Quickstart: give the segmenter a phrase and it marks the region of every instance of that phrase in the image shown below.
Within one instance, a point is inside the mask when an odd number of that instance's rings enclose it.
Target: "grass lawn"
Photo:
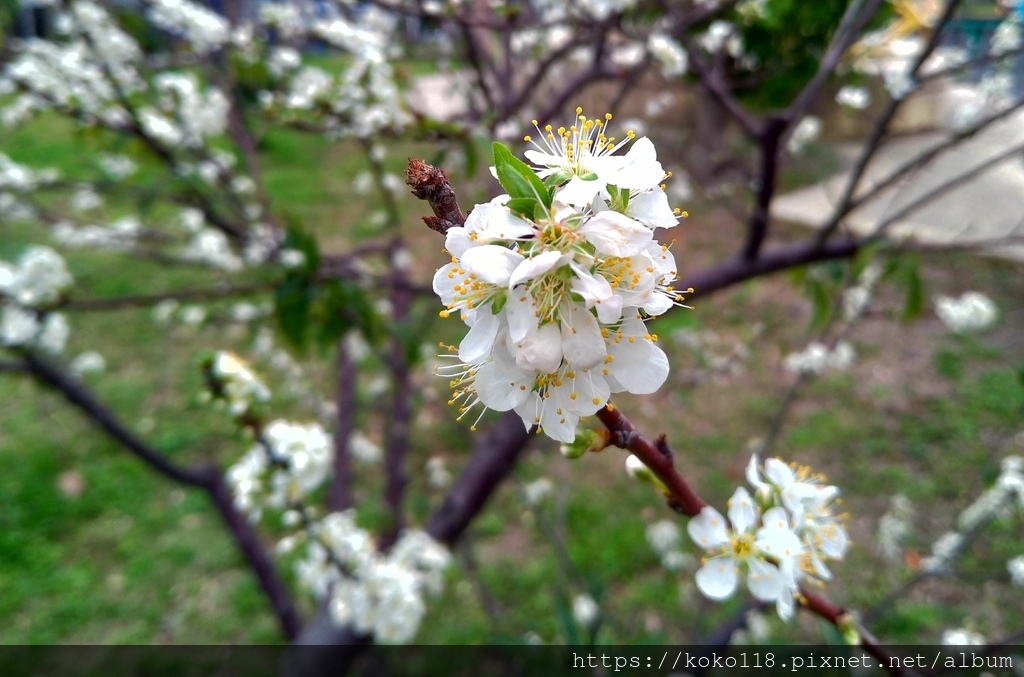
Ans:
[[[104,437],[54,395],[19,376],[0,374],[0,616],[4,643],[264,643],[281,641],[276,624],[254,580],[204,497],[158,478]],[[774,451],[825,472],[844,492],[854,546],[828,591],[838,602],[865,610],[913,574],[919,558],[996,475],[1003,455],[1023,452],[1024,388],[1024,276],[1016,266],[965,255],[943,255],[924,266],[927,293],[985,290],[1004,311],[1000,326],[978,338],[960,339],[947,335],[931,312],[906,325],[895,320],[903,301],[898,289],[883,287],[876,309],[851,335],[860,357],[852,371],[822,377],[805,388]],[[444,597],[432,606],[418,640],[433,643],[520,642],[530,633],[547,642],[590,641],[571,621],[571,598],[586,590],[607,613],[595,639],[600,642],[679,642],[701,638],[743,606],[742,597],[721,605],[702,600],[692,585],[692,569],[668,574],[644,539],[646,524],[672,516],[657,494],[625,477],[622,452],[611,450],[575,461],[564,460],[550,441],[541,439],[476,524],[457,555]],[[748,440],[764,434],[791,379],[781,368],[781,357],[810,341],[810,307],[783,275],[749,283],[671,313],[653,324],[674,366],[667,388],[649,398],[623,398],[619,403],[648,433],[667,432],[681,466],[708,498],[721,506],[743,476]],[[148,309],[73,314],[69,357],[94,348],[106,357],[108,370],[86,380],[136,430],[174,459],[230,463],[247,449],[224,415],[199,402],[202,351],[227,347],[252,356],[252,332],[218,323],[197,329],[160,327]],[[965,625],[994,638],[1017,630],[1024,602],[1010,587],[1005,560],[1024,553],[1019,521],[994,524],[964,561],[960,580],[928,583],[881,615],[873,629],[886,641],[935,643],[943,629]],[[373,232],[374,196],[354,195],[352,179],[367,166],[357,148],[291,132],[275,132],[264,138],[265,178],[274,206],[312,229],[329,252]],[[456,473],[473,436],[446,407],[446,384],[423,367],[415,375],[419,413],[415,421],[410,511],[421,521],[442,495],[426,485],[424,466],[429,457],[441,454]],[[90,298],[214,284],[215,273],[131,262],[111,253],[68,252],[77,297]],[[72,177],[84,169],[99,143],[48,117],[2,141],[4,151],[17,161],[59,167]],[[683,270],[713,260],[739,236],[727,217],[709,205],[693,204],[675,253]],[[911,499],[917,511],[904,565],[886,565],[874,551],[878,520],[897,491]],[[440,240],[418,223],[423,207],[405,197],[401,205],[420,280],[445,261]],[[361,382],[359,425],[379,441],[385,427],[370,356]],[[380,512],[381,468],[359,467],[355,492],[367,503],[360,519],[372,524]],[[778,640],[816,640],[824,630],[807,616],[788,626],[774,621],[770,630]],[[315,351],[303,358],[309,380],[329,396],[333,357]],[[34,237],[29,226],[3,226],[0,258],[12,258]],[[520,487],[540,477],[551,477],[557,489],[536,511],[525,504]],[[308,419],[314,415],[303,399],[277,387],[274,414]],[[716,376],[715,364],[759,332],[733,374]],[[432,156],[430,147],[413,145],[389,154],[388,169],[400,173],[407,155]],[[436,322],[423,343],[456,339],[457,323]],[[709,338],[700,351],[691,347],[694,330]],[[437,314],[428,297],[423,314]],[[231,304],[212,304],[213,315]],[[157,180],[147,169],[140,180]]]

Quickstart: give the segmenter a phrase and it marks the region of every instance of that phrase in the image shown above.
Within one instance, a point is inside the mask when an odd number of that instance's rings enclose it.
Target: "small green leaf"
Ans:
[[[494,142],[493,148],[496,171],[499,181],[512,198],[534,198],[546,207],[550,207],[553,199],[553,193],[527,164],[515,157],[509,149],[499,142]]]
[[[507,302],[507,293],[501,293],[496,295],[492,301],[491,312],[496,315],[501,312]]]
[[[528,218],[532,218],[534,214],[534,208],[540,204],[535,199],[531,198],[522,197],[520,198],[513,198],[505,204],[513,213],[525,215]]]
[[[572,178],[572,174],[564,170],[559,170],[548,176],[543,182],[549,189],[553,189],[567,182]]]
[[[920,316],[924,309],[924,293],[923,284],[920,274],[918,257],[909,257],[904,267],[905,302],[902,319],[909,320]]]

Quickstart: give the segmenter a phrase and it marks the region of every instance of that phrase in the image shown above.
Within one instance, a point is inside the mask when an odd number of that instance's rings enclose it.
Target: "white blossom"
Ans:
[[[1009,560],[1007,563],[1007,569],[1010,575],[1012,584],[1019,587],[1024,587],[1024,556],[1019,556]]]
[[[935,311],[941,321],[952,331],[956,333],[964,333],[984,330],[993,325],[998,318],[998,310],[993,301],[980,292],[966,292],[958,298],[939,295],[934,298]]]
[[[600,615],[600,608],[592,597],[587,594],[580,594],[573,599],[572,606],[573,617],[577,624],[584,628],[590,628],[596,623]]]
[[[532,507],[537,507],[546,497],[550,495],[554,488],[554,486],[550,479],[542,477],[524,485],[522,489],[525,502]]]
[[[247,364],[235,355],[226,351],[218,351],[211,360],[210,375],[214,382],[215,393],[227,402],[231,415],[240,416],[248,413],[254,404],[268,401],[271,395],[270,390]]]
[[[978,633],[973,632],[965,628],[963,628],[943,631],[940,643],[945,646],[983,646],[987,643],[985,637]]]
[[[104,371],[106,367],[106,362],[102,355],[95,351],[87,351],[80,354],[73,359],[69,365],[70,369],[80,376],[89,373],[96,373]]]
[[[796,373],[811,375],[819,375],[829,371],[839,371],[847,369],[854,363],[856,355],[852,346],[847,341],[840,341],[831,350],[825,345],[819,342],[812,342],[802,351],[789,354],[785,359],[783,365],[786,370]]]
[[[693,542],[710,554],[696,574],[696,582],[699,590],[710,599],[721,600],[732,596],[738,586],[741,572],[745,574],[747,587],[754,596],[763,601],[776,603],[781,618],[788,619],[793,613],[797,565],[805,548],[791,527],[787,511],[781,507],[771,508],[762,514],[747,491],[740,486],[729,501],[729,521],[710,505],[689,521],[688,531]]]
[[[867,88],[848,85],[846,85],[837,92],[835,99],[838,104],[857,110],[864,110],[871,104],[871,95]]]
[[[380,446],[360,431],[355,431],[349,436],[348,443],[348,452],[358,461],[365,464],[375,464],[380,462],[383,457],[383,452]]]

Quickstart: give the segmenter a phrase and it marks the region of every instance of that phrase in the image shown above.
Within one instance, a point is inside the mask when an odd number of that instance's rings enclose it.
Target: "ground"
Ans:
[[[7,460],[0,481],[0,610],[4,643],[196,643],[281,641],[273,617],[254,580],[204,497],[157,478],[105,438],[58,398],[20,377],[0,374],[0,454]],[[960,253],[927,258],[921,269],[927,296],[977,289],[992,295],[1003,311],[999,326],[976,338],[950,337],[928,308],[913,321],[901,322],[905,294],[897,284],[884,285],[871,315],[850,335],[860,357],[852,370],[820,378],[806,386],[773,449],[780,457],[812,465],[843,489],[854,546],[827,592],[835,601],[866,610],[913,574],[919,558],[996,475],[1001,457],[1022,447],[1023,380],[1024,274],[1012,264]],[[643,536],[647,523],[673,516],[659,495],[625,476],[622,452],[612,449],[571,462],[541,437],[511,481],[504,484],[459,549],[444,597],[433,605],[418,640],[433,643],[519,642],[531,637],[550,642],[589,640],[571,621],[571,598],[588,590],[605,612],[597,642],[679,642],[704,636],[744,606],[741,596],[723,605],[703,600],[692,586],[692,571],[665,572]],[[784,274],[748,283],[673,311],[652,325],[671,357],[670,384],[655,396],[622,398],[618,404],[649,433],[665,432],[677,452],[677,463],[708,499],[721,506],[743,476],[750,440],[764,434],[792,377],[781,368],[781,357],[812,340],[811,304]],[[251,357],[251,335],[222,327],[165,329],[146,310],[74,314],[68,355],[99,348],[109,369],[87,380],[129,424],[173,458],[229,463],[247,449],[224,416],[199,402],[201,351],[229,347]],[[1024,552],[1018,522],[998,522],[980,539],[957,580],[927,583],[881,614],[872,625],[877,635],[893,643],[936,642],[943,629],[966,625],[993,638],[1018,630],[1022,598],[1010,591],[1005,561]],[[351,179],[364,165],[352,148],[284,132],[266,144],[267,179],[273,200],[319,233],[327,249],[339,249],[367,224],[373,198],[352,195]],[[427,488],[423,466],[431,455],[443,455],[453,473],[462,465],[472,432],[454,421],[443,383],[423,367],[417,374],[423,406],[416,420],[411,511],[415,523],[437,505],[441,493]],[[115,255],[74,253],[68,256],[82,298],[208,285],[214,276],[142,265],[126,268]],[[735,222],[708,202],[685,205],[692,216],[677,229],[676,258],[684,271],[714,262],[734,247],[740,234]],[[15,160],[71,164],[76,136],[65,126],[47,120],[6,140],[4,148]],[[877,523],[895,492],[911,498],[917,512],[904,564],[883,564],[875,551]],[[445,261],[438,238],[417,223],[423,206],[408,198],[402,205],[420,280]],[[360,517],[371,525],[380,514],[380,468],[359,468],[356,496],[369,502]],[[826,630],[806,615],[788,626],[774,621],[770,631],[777,640],[820,638]],[[551,477],[557,490],[536,512],[525,506],[520,486],[540,477]],[[360,395],[359,424],[376,439],[385,427],[369,387]],[[310,378],[329,394],[331,357],[314,352],[304,359]],[[27,226],[4,230],[0,257],[11,258],[30,237]],[[756,337],[729,376],[715,373],[715,358]],[[312,416],[299,399],[278,393],[273,403],[277,415]],[[399,172],[407,154],[431,155],[422,145],[391,155],[388,167]],[[684,330],[714,332],[715,338],[698,351]],[[459,328],[438,319],[432,333],[452,340]],[[476,200],[486,193],[479,175],[471,192]]]

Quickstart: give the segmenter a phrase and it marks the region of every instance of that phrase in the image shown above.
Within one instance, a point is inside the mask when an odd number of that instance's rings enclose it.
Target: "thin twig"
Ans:
[[[203,489],[207,492],[256,576],[275,613],[285,635],[290,639],[296,637],[301,627],[301,618],[288,589],[252,525],[236,508],[233,497],[220,469],[212,465],[193,467],[180,466],[146,443],[121,422],[114,412],[103,403],[84,384],[51,360],[37,353],[29,351],[24,354],[25,365],[38,381],[60,392],[66,399],[106,432],[109,436],[158,473],[181,484]]]

